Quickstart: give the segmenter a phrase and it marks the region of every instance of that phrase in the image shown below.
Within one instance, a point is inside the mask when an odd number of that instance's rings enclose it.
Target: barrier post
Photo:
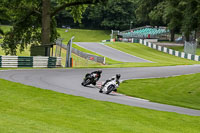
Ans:
[[[72,44],[72,40],[74,39],[74,35],[70,40],[67,45],[67,52],[66,59],[66,63],[65,67],[70,67],[71,65],[71,58]]]

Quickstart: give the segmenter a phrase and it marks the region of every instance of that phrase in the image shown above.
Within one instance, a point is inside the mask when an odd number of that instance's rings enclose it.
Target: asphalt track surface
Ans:
[[[75,44],[89,50],[99,54],[105,56],[114,60],[120,61],[123,62],[152,62],[132,55],[126,53],[118,50],[99,43],[91,42],[75,42]]]
[[[19,70],[0,70],[0,78],[12,81],[45,89],[47,89],[59,92],[88,98],[97,100],[106,101],[122,104],[139,107],[162,111],[174,112],[184,114],[196,116],[200,116],[200,110],[189,109],[181,107],[173,106],[164,104],[154,103],[147,100],[122,95],[115,93],[108,95],[99,93],[98,88],[93,86],[85,87],[81,86],[81,83],[86,73],[93,71],[97,69],[31,69],[23,70],[17,69]],[[121,80],[131,79],[152,78],[167,77],[195,73],[200,73],[200,65],[192,65],[190,66],[179,66],[157,67],[153,67],[131,68],[112,68],[102,69],[103,71],[102,76],[99,82],[100,83],[104,81],[112,76],[117,73],[119,73],[122,75]]]

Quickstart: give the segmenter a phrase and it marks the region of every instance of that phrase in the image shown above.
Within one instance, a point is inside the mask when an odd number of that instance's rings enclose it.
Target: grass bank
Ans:
[[[45,90],[8,81],[0,79],[0,109],[0,131],[3,133],[12,133],[10,132],[20,133],[24,132],[29,133],[37,132],[50,133],[56,133],[54,132],[64,133],[68,132],[73,133],[100,133],[104,132],[115,133],[161,133],[198,133],[200,130],[199,122],[200,124],[200,117],[190,116],[173,113],[157,111],[134,107],[118,104],[107,102],[93,100],[81,97],[73,96],[55,92],[49,90]]]
[[[112,43],[106,44],[106,45],[119,50],[130,54],[153,62],[155,63],[127,63],[119,65],[120,66],[124,66],[128,67],[132,65],[133,66],[168,66],[181,65],[185,65],[200,64],[200,62],[190,60],[186,59],[185,59],[164,53],[153,49],[140,44],[132,43],[120,43],[116,42],[118,43]]]
[[[130,96],[138,97],[150,100],[151,101],[168,104],[173,105],[181,106],[190,108],[199,109],[200,111],[200,74],[193,74],[189,75],[185,75],[174,77],[163,78],[145,79],[138,79],[125,81],[120,85],[119,92]]]

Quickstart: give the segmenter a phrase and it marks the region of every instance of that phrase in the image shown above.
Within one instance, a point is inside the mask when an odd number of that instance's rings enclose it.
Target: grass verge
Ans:
[[[72,133],[100,133],[104,132],[115,133],[161,133],[198,133],[200,130],[199,122],[200,124],[200,117],[183,115],[175,113],[157,111],[134,107],[118,104],[107,102],[93,100],[81,97],[73,96],[55,92],[49,90],[45,90],[8,81],[0,79],[0,85],[1,83],[0,92],[0,119],[0,131],[4,133],[12,133],[10,132],[20,133],[24,132],[29,133],[37,132],[50,133],[56,133],[54,132],[65,133],[67,132]]]
[[[150,100],[150,101],[180,106],[191,108],[198,109],[200,110],[200,74],[192,74],[190,75],[185,75],[173,77],[163,78],[145,79],[141,79],[129,80],[125,81],[120,85],[119,92],[130,96],[138,97]]]

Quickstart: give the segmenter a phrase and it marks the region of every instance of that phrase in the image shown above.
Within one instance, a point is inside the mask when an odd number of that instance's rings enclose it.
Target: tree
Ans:
[[[181,0],[175,0],[177,1],[172,0],[168,0],[166,1],[167,3],[164,14],[164,16],[163,16],[166,23],[167,23],[169,30],[170,28],[171,36],[171,41],[174,41],[175,39],[175,34],[176,30],[182,29],[181,28],[183,16],[182,18],[182,12],[180,8],[179,4]]]
[[[136,23],[136,17],[135,12],[136,6],[136,2],[132,0],[109,0],[107,5],[106,6],[104,10],[104,18],[101,24],[102,27],[116,29],[122,30],[129,29],[131,23],[131,21],[134,26]]]
[[[150,11],[149,16],[149,20],[151,25],[154,26],[162,26],[166,25],[166,24],[163,19],[164,12],[166,7],[167,3],[166,1],[163,1],[159,3],[158,2],[157,6],[155,6],[153,10]]]
[[[136,19],[135,12],[137,6],[136,4],[136,0],[109,0],[106,5],[100,4],[97,5],[99,6],[91,6],[86,9],[86,11],[83,16],[83,25],[86,27],[92,28],[111,29],[125,30],[129,29],[131,20],[133,22],[132,24],[134,27],[136,23]]]
[[[139,24],[140,23],[143,25],[148,25],[150,24],[150,20],[149,16],[150,18],[149,14],[159,3],[165,1],[163,0],[139,0],[138,2],[138,6],[136,10],[136,16]]]
[[[69,10],[73,17],[75,21],[79,21],[80,23],[81,16],[88,4],[95,4],[101,2],[106,2],[106,0],[51,0],[34,0],[30,1],[22,0],[6,0],[1,3],[3,7],[7,8],[9,12],[9,16],[11,16],[11,20],[13,24],[13,29],[7,34],[6,35],[2,46],[6,53],[6,54],[10,54],[15,55],[18,45],[20,46],[20,50],[22,50],[28,45],[26,44],[36,43],[40,43],[43,45],[47,45],[55,41],[55,40],[58,36],[58,34],[56,30],[56,26],[55,15],[62,11],[66,9]]]
[[[182,0],[179,4],[181,7],[184,20],[183,18],[182,23],[182,28],[181,28],[185,35],[186,39],[186,41],[190,41],[190,35],[192,31],[198,31],[199,26],[200,22],[199,19],[200,15],[200,11],[199,6],[200,8],[200,2],[196,0]]]

